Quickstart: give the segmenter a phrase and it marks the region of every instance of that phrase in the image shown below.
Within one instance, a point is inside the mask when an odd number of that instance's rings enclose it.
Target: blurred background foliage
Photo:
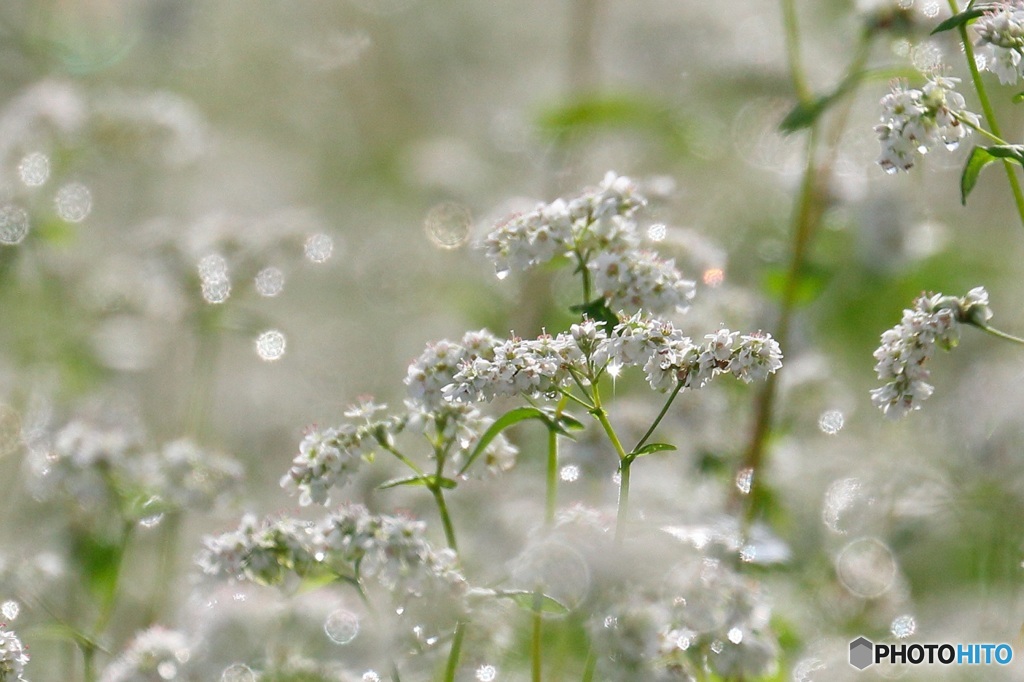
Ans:
[[[130,597],[122,605],[113,649],[152,618],[140,609],[157,575],[171,576],[161,621],[182,621],[198,535],[231,525],[240,507],[269,513],[295,505],[277,486],[306,424],[332,424],[359,394],[398,403],[406,365],[428,341],[480,327],[531,335],[570,323],[565,272],[498,281],[472,245],[443,249],[429,211],[447,201],[469,211],[474,240],[509,213],[595,183],[609,168],[635,178],[652,201],[647,220],[666,227],[659,247],[698,281],[697,303],[683,324],[696,338],[720,324],[772,331],[787,263],[807,131],[782,134],[778,127],[795,104],[777,3],[580,0],[446,3],[429,0],[11,0],[0,5],[0,196],[28,211],[31,231],[21,245],[0,247],[0,459],[3,557],[13,563],[46,548],[63,555],[65,511],[36,500],[25,484],[31,435],[78,414],[141,427],[156,443],[186,436],[240,458],[246,471],[243,499],[217,513],[189,515],[173,572],[160,573],[162,536],[144,533],[127,561]],[[784,650],[779,679],[843,661],[848,634],[885,637],[894,618],[913,613],[923,640],[1011,641],[1024,622],[1020,591],[1024,506],[1021,464],[1024,355],[994,340],[967,332],[959,349],[934,361],[936,393],[924,410],[899,423],[885,422],[868,398],[878,337],[922,289],[957,294],[984,284],[1001,329],[1024,331],[1018,256],[1024,244],[1003,179],[990,169],[966,208],[959,205],[958,177],[967,149],[929,157],[910,173],[889,177],[876,166],[875,125],[885,78],[851,89],[828,184],[820,189],[821,228],[802,269],[767,471],[774,530],[789,548],[789,559],[769,575]],[[672,426],[682,447],[636,475],[636,500],[685,499],[677,523],[719,510],[751,427],[751,391],[718,387],[682,400]],[[815,94],[834,90],[868,20],[850,1],[798,2],[804,65]],[[936,58],[963,76],[962,57],[951,33],[928,39],[929,22],[919,17],[902,32],[875,25],[868,65],[912,71],[913,62]],[[899,568],[884,593],[868,600],[851,593],[835,566],[860,537],[877,538]],[[540,438],[522,430],[522,473],[508,482],[484,482],[457,503],[468,517],[519,534],[527,523],[499,519],[486,501],[500,491],[528,497]],[[583,438],[566,456],[584,471],[564,498],[609,505],[608,454]],[[203,301],[195,264],[213,250],[229,259],[233,291],[222,306]],[[78,223],[62,219],[54,193],[73,181],[91,192],[91,213]],[[353,498],[430,514],[419,497],[374,493],[383,470],[350,491]],[[115,547],[76,547],[99,595]],[[285,333],[288,350],[278,362],[263,362],[252,349],[257,334],[272,327]],[[18,164],[33,151],[48,156],[51,176],[39,187],[19,181]],[[46,638],[33,641],[33,679],[62,679]],[[284,291],[273,298],[256,295],[251,278],[267,265],[285,273]],[[321,264],[303,257],[303,244],[312,233],[330,235],[334,254]],[[994,99],[1016,142],[1024,119],[1004,88]],[[826,434],[818,420],[828,409],[842,412],[842,430]],[[658,406],[624,396],[619,419]],[[850,672],[833,666],[827,680]]]

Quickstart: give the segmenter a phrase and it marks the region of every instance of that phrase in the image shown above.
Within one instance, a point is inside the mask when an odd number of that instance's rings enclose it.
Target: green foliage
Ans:
[[[987,147],[974,147],[971,152],[965,164],[960,181],[961,191],[961,204],[966,205],[967,197],[976,185],[981,170],[994,161],[1001,158],[1024,166],[1024,145],[995,145]]]
[[[554,141],[561,142],[574,135],[592,134],[602,131],[632,130],[652,135],[677,154],[688,151],[687,128],[677,116],[674,107],[643,94],[620,94],[598,93],[550,106],[542,110],[537,117],[537,123],[543,135]]]

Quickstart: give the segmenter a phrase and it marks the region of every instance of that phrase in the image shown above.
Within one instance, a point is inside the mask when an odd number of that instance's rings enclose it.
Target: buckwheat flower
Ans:
[[[298,493],[300,505],[318,504],[325,505],[330,503],[330,490],[337,486],[342,486],[349,482],[359,470],[363,462],[369,460],[382,445],[389,443],[393,435],[403,428],[402,422],[393,418],[373,419],[374,415],[385,407],[365,401],[346,410],[345,415],[360,421],[320,430],[314,429],[308,432],[300,443],[298,453],[292,461],[292,466],[280,481],[281,487],[293,494]]]
[[[4,626],[0,626],[0,682],[25,682],[24,673],[24,668],[30,659],[21,641],[15,632],[7,630]]]
[[[131,477],[144,489],[171,506],[181,509],[205,509],[210,507],[241,484],[243,472],[241,465],[234,459],[207,451],[188,439],[179,439],[164,444],[160,449],[149,452],[127,463]]]
[[[878,378],[886,384],[871,391],[872,402],[888,417],[897,418],[920,408],[923,401],[932,395],[934,387],[928,383],[929,371],[925,363],[934,356],[937,347],[948,350],[958,344],[961,325],[965,323],[984,324],[991,318],[987,290],[977,286],[962,298],[935,294],[931,295],[923,294],[915,300],[913,308],[904,310],[900,324],[882,333],[880,346],[874,353]]]
[[[408,388],[408,396],[428,406],[438,405],[443,401],[442,390],[451,383],[462,364],[471,362],[478,358],[488,359],[493,357],[493,348],[499,340],[486,330],[465,333],[460,343],[444,340],[430,344],[419,357],[410,364],[404,382]]]
[[[655,252],[640,250],[630,250],[621,252],[602,252],[587,264],[592,274],[595,289],[601,294],[612,311],[644,309],[655,313],[672,311],[685,312],[694,296],[695,285],[693,281],[684,279],[672,260],[661,259]]]
[[[100,682],[162,682],[166,680],[182,679],[186,676],[180,674],[181,668],[189,662],[191,655],[189,643],[184,634],[157,625],[137,634],[125,651],[107,666],[100,678]]]
[[[1021,59],[1024,46],[1024,4],[1018,0],[1004,2],[993,7],[974,22],[973,27],[978,37],[976,54],[984,69],[994,73],[1003,85],[1016,84],[1022,74]]]
[[[238,529],[218,536],[206,536],[203,540],[203,549],[197,557],[197,563],[207,575],[242,581],[250,581],[264,585],[281,584],[289,574],[304,576],[317,561],[310,548],[313,543],[313,529],[307,523],[285,517],[277,519],[268,518],[261,521],[251,514],[245,514]]]
[[[940,144],[951,150],[956,148],[962,139],[970,133],[969,127],[961,122],[961,118],[977,126],[979,120],[976,115],[965,110],[965,99],[954,90],[959,79],[935,76],[930,78],[922,89],[908,88],[904,82],[894,82],[890,93],[881,99],[883,110],[881,118],[882,123],[875,127],[882,150],[877,162],[887,173],[894,174],[900,170],[908,171],[914,164],[918,156],[926,153],[933,147]]]
[[[495,227],[485,239],[484,247],[487,258],[495,264],[496,271],[501,275],[511,270],[523,271],[549,261],[557,256],[580,252],[631,249],[639,243],[639,236],[633,216],[646,202],[639,194],[634,183],[625,177],[609,172],[598,187],[586,190],[580,195],[567,201],[558,199],[548,204],[539,204],[533,211],[515,215]]]
[[[769,374],[773,374],[781,368],[783,355],[777,341],[768,333],[759,332],[742,336],[727,365],[727,370],[737,378],[747,383],[766,380]]]
[[[520,394],[535,397],[555,393],[571,381],[571,370],[585,372],[585,357],[571,334],[561,333],[553,337],[544,333],[535,340],[509,339],[496,345],[491,359],[480,357],[464,360],[460,365],[450,384],[443,389],[442,393],[446,399],[455,402],[491,401],[498,397],[514,396]]]
[[[453,585],[463,583],[463,579],[456,569],[454,553],[449,550],[435,551],[425,539],[426,524],[422,521],[399,516],[369,514],[364,506],[353,504],[339,509],[318,525],[315,553],[336,569],[348,571],[367,577],[374,577],[384,586],[393,590],[400,588],[412,592],[418,592],[425,582],[432,579]]]

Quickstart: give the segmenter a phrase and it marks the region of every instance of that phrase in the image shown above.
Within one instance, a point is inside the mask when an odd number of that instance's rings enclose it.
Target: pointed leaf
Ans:
[[[936,28],[931,31],[931,35],[957,28],[985,14],[988,9],[987,7],[969,9],[954,15],[940,23]]]
[[[425,486],[428,482],[428,477],[417,475],[393,479],[391,479],[377,486],[377,490],[383,490],[401,486]]]
[[[458,473],[461,475],[465,473],[475,460],[491,443],[501,432],[513,425],[528,419],[538,419],[544,422],[547,426],[567,435],[569,435],[543,411],[534,407],[519,407],[508,412],[494,422],[480,437],[475,447]]]
[[[569,608],[554,598],[534,591],[522,590],[498,590],[494,594],[500,598],[507,598],[526,610],[532,612],[538,612],[538,600],[540,613],[546,613],[562,615],[569,613]]]
[[[961,204],[966,205],[967,197],[976,185],[981,170],[996,159],[1003,159],[1024,165],[1024,145],[997,145],[988,147],[977,147],[973,148],[965,164],[961,179]]]
[[[585,426],[582,422],[572,415],[564,412],[557,416],[557,421],[568,429],[575,430],[584,430]]]
[[[676,446],[666,443],[650,443],[630,453],[630,457],[634,459],[638,457],[643,456],[657,452],[668,451],[673,451],[677,450]]]
[[[608,331],[619,323],[618,316],[609,308],[604,298],[601,297],[587,303],[570,306],[570,311],[584,315],[595,321],[605,321]]]

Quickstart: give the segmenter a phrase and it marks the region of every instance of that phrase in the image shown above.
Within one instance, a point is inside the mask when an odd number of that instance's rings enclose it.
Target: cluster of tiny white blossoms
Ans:
[[[209,507],[236,487],[242,479],[242,469],[236,460],[206,451],[187,439],[174,440],[154,449],[146,448],[139,437],[123,429],[102,427],[76,419],[55,433],[51,446],[36,453],[32,462],[34,487],[39,495],[47,499],[61,497],[72,501],[88,509],[115,502],[116,497],[130,498],[146,494],[165,508],[185,509]]]
[[[494,264],[500,278],[512,270],[523,271],[562,256],[572,257],[594,277],[595,289],[613,311],[642,308],[658,312],[687,309],[695,291],[694,282],[684,279],[672,260],[661,258],[653,252],[637,249],[641,235],[634,216],[646,202],[630,179],[609,171],[599,186],[569,200],[558,199],[548,204],[541,204],[532,211],[516,215],[495,227],[485,240],[486,255]]]
[[[190,647],[186,636],[180,632],[159,626],[154,626],[137,634],[126,650],[106,667],[99,682],[159,682],[163,680],[180,679],[180,668],[188,663],[191,657]]]
[[[1016,84],[1020,76],[1024,75],[1022,64],[1022,50],[1024,50],[1024,3],[1019,0],[1007,0],[994,6],[983,14],[973,25],[978,37],[976,55],[982,68],[995,74],[1002,84]]]
[[[905,82],[893,82],[890,93],[881,99],[883,111],[880,124],[875,127],[882,150],[877,162],[887,173],[894,174],[901,170],[908,171],[915,164],[917,157],[926,153],[939,143],[950,149],[955,149],[971,131],[960,119],[977,126],[979,120],[978,116],[965,110],[966,105],[963,96],[953,90],[960,79],[938,76],[932,76],[922,89],[908,88]]]
[[[379,419],[374,415],[387,407],[365,401],[346,410],[345,416],[359,421],[325,429],[311,430],[302,440],[291,467],[281,480],[282,487],[293,494],[298,493],[301,506],[312,504],[327,505],[331,503],[331,489],[351,481],[362,465],[382,449],[394,450],[394,438],[402,433],[419,433],[432,445],[431,452],[444,451],[447,463],[459,469],[493,420],[471,406],[446,402],[441,399],[442,387],[453,380],[456,360],[474,358],[478,352],[490,352],[490,343],[497,340],[485,331],[468,333],[464,338],[465,346],[446,341],[430,345],[410,367],[406,381],[411,397],[404,402],[405,412]],[[518,452],[502,434],[490,441],[480,455],[488,470],[494,473],[506,471],[514,466]]]
[[[4,626],[0,624],[0,682],[25,682],[24,673],[24,667],[30,660],[21,641],[15,632],[7,630]]]
[[[381,444],[389,442],[392,434],[401,424],[392,419],[374,419],[375,413],[386,408],[369,402],[364,402],[346,411],[345,416],[361,420],[356,423],[348,423],[320,430],[314,429],[308,432],[300,443],[298,453],[295,457],[289,470],[281,479],[281,486],[291,493],[300,493],[300,504],[304,506],[313,503],[324,505],[330,503],[329,492],[332,487],[346,483],[359,469],[363,461],[372,456],[379,448]]]
[[[303,577],[322,569],[353,576],[372,576],[391,590],[400,585],[414,592],[425,579],[436,578],[451,583],[461,582],[461,576],[454,570],[455,556],[450,550],[434,550],[425,539],[425,522],[399,516],[370,514],[364,506],[352,504],[337,510],[318,523],[305,522],[286,517],[259,520],[252,514],[244,516],[238,529],[218,536],[209,536],[204,539],[204,548],[196,560],[207,575],[268,585],[282,583],[291,575]]]
[[[606,369],[617,375],[623,367],[642,366],[652,389],[667,391],[679,384],[684,388],[702,388],[717,374],[730,373],[745,382],[764,379],[782,367],[782,354],[777,342],[768,334],[761,332],[745,335],[725,329],[706,335],[704,344],[695,344],[670,322],[638,312],[615,326],[609,336],[603,328],[604,323],[587,320],[556,336],[544,335],[535,340],[511,339],[497,346],[492,360],[480,357],[462,363],[451,384],[444,388],[444,396],[453,401],[490,401],[497,397],[523,394],[531,396],[552,394],[575,380],[584,381]]]
[[[960,326],[965,323],[985,324],[992,316],[986,289],[977,286],[962,298],[939,294],[918,296],[913,308],[904,310],[901,322],[881,335],[881,346],[873,353],[877,363],[875,367],[879,379],[886,382],[884,386],[871,391],[872,402],[888,417],[898,418],[920,408],[922,402],[933,394],[934,387],[926,381],[930,375],[925,363],[935,354],[937,346],[949,350],[959,342]]]

